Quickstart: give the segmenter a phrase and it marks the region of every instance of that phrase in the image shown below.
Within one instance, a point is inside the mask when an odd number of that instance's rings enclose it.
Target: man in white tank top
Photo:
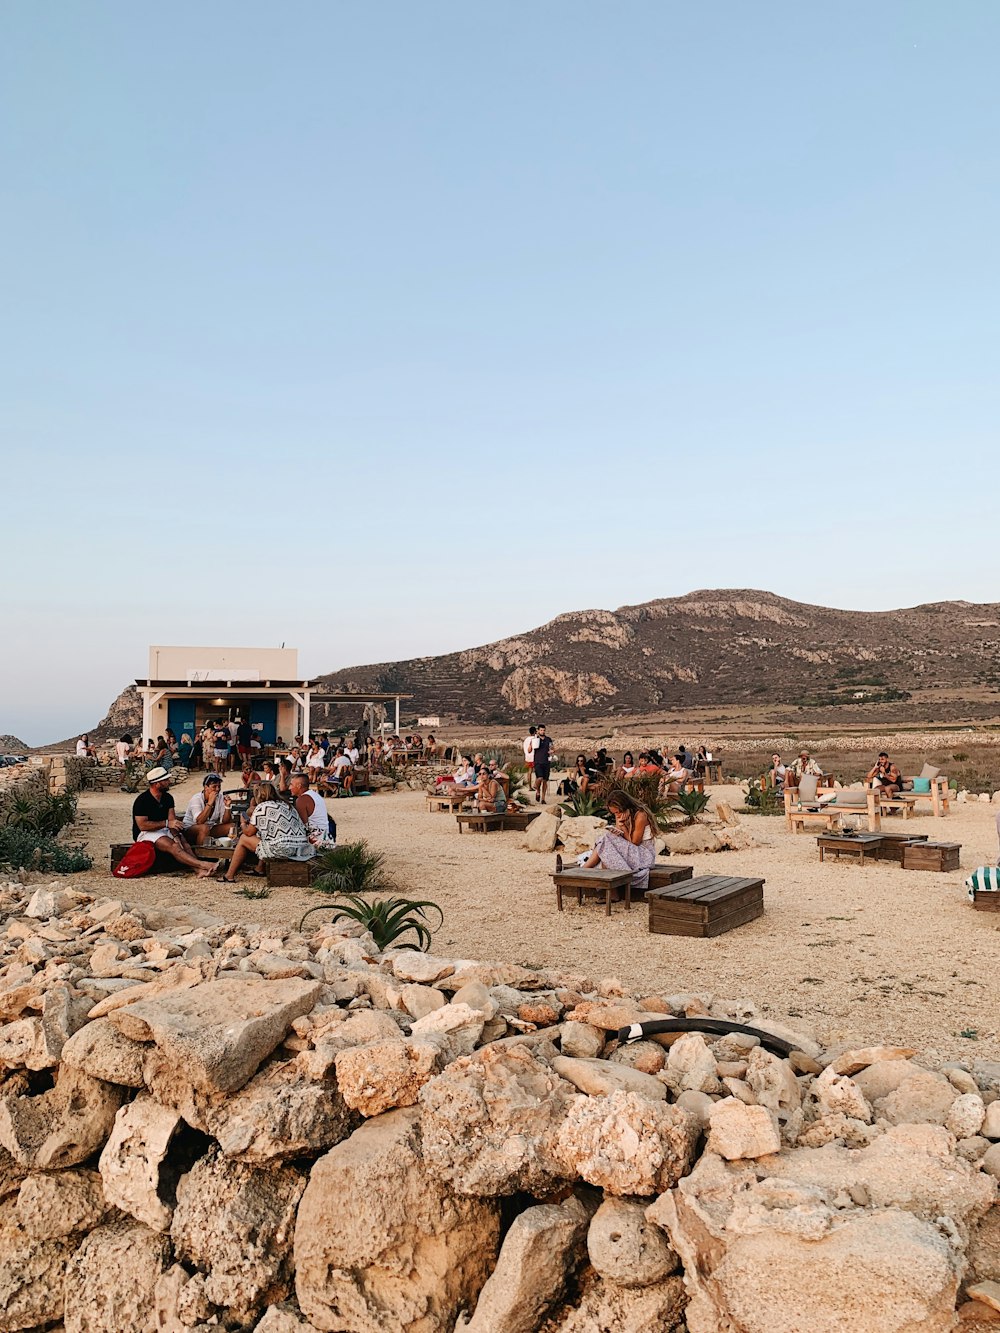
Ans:
[[[314,843],[327,843],[329,839],[329,818],[324,798],[317,793],[310,790],[309,776],[305,773],[292,774],[290,781],[290,788],[295,807],[307,829],[310,839]]]

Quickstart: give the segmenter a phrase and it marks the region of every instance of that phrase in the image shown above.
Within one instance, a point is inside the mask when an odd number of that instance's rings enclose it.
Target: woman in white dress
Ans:
[[[259,782],[254,788],[254,799],[248,815],[241,820],[243,830],[230,860],[221,864],[219,872],[227,883],[234,884],[237,873],[249,854],[254,853],[260,861],[273,860],[304,861],[311,859],[316,855],[316,849],[309,840],[307,830],[295,808],[281,800],[275,787],[270,782]]]

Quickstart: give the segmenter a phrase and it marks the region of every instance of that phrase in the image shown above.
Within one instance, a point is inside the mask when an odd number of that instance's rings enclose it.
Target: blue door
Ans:
[[[191,699],[170,699],[168,703],[168,728],[173,731],[178,741],[186,732],[194,741],[195,735],[195,701]]]
[[[277,699],[262,699],[253,701],[250,706],[250,723],[262,745],[273,745],[276,739]]]

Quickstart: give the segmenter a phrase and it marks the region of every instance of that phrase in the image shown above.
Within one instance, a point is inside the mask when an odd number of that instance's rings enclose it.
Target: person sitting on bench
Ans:
[[[642,891],[647,887],[650,869],[654,866],[656,857],[655,837],[658,830],[655,819],[648,807],[626,793],[616,790],[611,793],[607,800],[608,809],[615,818],[615,830],[600,834],[590,856],[585,863],[585,869],[601,868],[617,871],[628,870],[632,872],[632,887]]]
[[[233,884],[240,868],[252,852],[260,861],[273,860],[303,861],[312,859],[317,852],[296,809],[282,800],[271,783],[261,782],[254,788],[254,801],[248,816],[241,818],[242,832],[230,860],[222,863],[218,871],[228,884]]]
[[[222,780],[218,773],[209,773],[204,777],[202,790],[190,798],[183,819],[184,836],[191,845],[200,846],[210,839],[230,836],[234,831],[234,827],[229,798],[222,795]]]
[[[182,825],[176,818],[174,798],[169,793],[170,775],[164,767],[154,767],[146,774],[148,790],[137,796],[132,807],[132,830],[133,842],[154,842],[158,854],[165,853],[197,873],[198,877],[206,878],[213,873],[214,868],[211,862],[200,860],[194,853],[184,837]]]
[[[891,798],[897,796],[902,788],[902,779],[898,767],[890,761],[888,754],[884,751],[879,753],[875,764],[866,775],[866,779],[871,786],[879,795]]]

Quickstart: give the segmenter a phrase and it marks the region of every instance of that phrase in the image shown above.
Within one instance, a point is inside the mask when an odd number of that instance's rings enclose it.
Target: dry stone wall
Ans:
[[[324,925],[313,934],[224,921],[193,908],[157,908],[92,897],[57,882],[0,886],[0,1329],[106,1333],[224,1329],[276,1333],[655,1333],[936,1333],[993,1328],[1000,1303],[1000,1063],[934,1066],[908,1048],[823,1049],[811,1034],[779,1027],[747,1001],[689,994],[632,995],[617,980],[376,948],[359,930]],[[619,1028],[668,1014],[748,1023],[790,1042],[786,1059],[743,1032],[711,1037],[695,1032],[619,1044]]]

